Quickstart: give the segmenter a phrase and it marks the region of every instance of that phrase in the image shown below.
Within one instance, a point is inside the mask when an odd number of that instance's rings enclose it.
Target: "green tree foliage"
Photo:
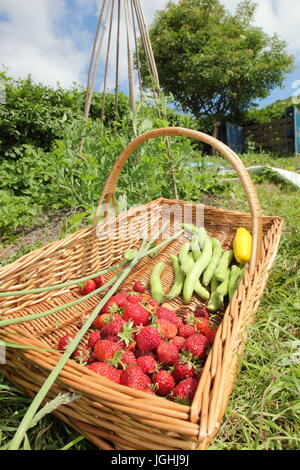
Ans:
[[[244,111],[254,106],[256,100],[266,98],[272,89],[281,85],[286,73],[292,71],[294,59],[286,53],[286,44],[275,35],[269,36],[262,29],[252,25],[256,6],[251,0],[241,2],[233,15],[226,11],[219,0],[181,0],[177,3],[169,2],[164,10],[158,13],[150,31],[150,35],[162,88],[167,93],[171,93],[184,110],[192,112],[196,116],[211,116],[215,119],[223,119],[226,115],[238,120]],[[143,60],[143,74],[146,84],[149,85],[149,79],[141,47],[140,54]]]

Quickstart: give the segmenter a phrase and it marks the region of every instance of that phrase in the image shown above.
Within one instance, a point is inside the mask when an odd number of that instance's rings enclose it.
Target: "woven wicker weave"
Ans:
[[[114,237],[97,237],[96,226],[78,231],[64,239],[54,242],[23,257],[0,270],[1,290],[31,289],[60,283],[100,271],[121,261],[124,250],[140,246],[142,229],[146,229],[149,239],[154,227],[161,226],[166,208],[176,207],[191,213],[193,224],[199,208],[204,210],[204,225],[210,236],[217,237],[225,248],[230,248],[237,227],[242,226],[251,231],[253,236],[252,258],[237,291],[225,312],[219,312],[214,321],[219,327],[213,346],[209,353],[192,405],[188,406],[113,383],[71,360],[67,362],[47,396],[48,401],[60,392],[73,391],[80,393],[81,397],[68,405],[60,406],[54,414],[85,436],[99,448],[109,450],[117,449],[194,450],[206,449],[219,429],[237,373],[238,359],[243,350],[246,339],[246,326],[252,321],[267,281],[269,272],[277,252],[283,221],[277,217],[262,217],[254,188],[250,178],[238,156],[222,143],[203,133],[175,127],[153,130],[135,139],[120,155],[105,186],[99,206],[104,202],[115,202],[115,191],[119,174],[126,160],[137,146],[149,138],[169,135],[191,137],[210,144],[224,156],[237,171],[248,198],[251,214],[198,205],[182,201],[174,201],[161,198],[99,223],[97,233],[105,234],[111,226],[117,227]],[[96,296],[80,304],[43,318],[24,323],[20,326],[12,325],[0,330],[0,338],[30,346],[56,349],[60,336],[69,333],[77,333],[84,319],[100,300]],[[36,349],[9,349],[3,371],[9,380],[30,396],[34,396],[55,365],[61,354],[57,351],[43,351]],[[19,296],[11,296],[1,300],[1,319],[24,316],[44,311],[79,298],[78,286],[55,291]],[[161,259],[169,264],[162,277],[165,290],[169,289],[173,281],[173,274],[168,257],[169,253],[177,253],[180,246],[188,240],[186,233],[169,245],[154,259],[142,259],[122,284],[122,288],[131,288],[134,279],[148,280],[154,264]],[[168,304],[178,312],[189,307],[192,311],[199,303],[199,298],[193,297],[189,306],[183,306],[180,299],[175,299]],[[130,222],[130,236],[120,236],[119,228],[125,219]],[[172,230],[176,230],[176,217],[173,218]],[[112,274],[107,274],[104,278],[109,279]]]

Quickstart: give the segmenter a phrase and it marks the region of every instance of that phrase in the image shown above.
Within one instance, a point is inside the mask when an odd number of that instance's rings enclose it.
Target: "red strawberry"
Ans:
[[[121,346],[124,350],[124,348],[133,349],[135,346],[135,334],[136,330],[133,326],[133,322],[129,321],[128,323],[124,322],[123,325],[122,330],[117,334],[118,338],[118,342]]]
[[[72,357],[82,364],[83,362],[87,362],[89,358],[89,351],[87,346],[85,345],[79,345],[75,350],[72,355]]]
[[[188,401],[191,402],[195,394],[197,388],[198,382],[199,381],[192,377],[182,380],[174,389],[172,395],[174,398],[178,398],[186,402]]]
[[[166,339],[170,339],[174,338],[177,334],[177,326],[173,323],[168,320],[164,319],[160,319],[157,321],[158,327],[158,329],[162,336],[166,338]]]
[[[197,308],[196,309],[194,313],[195,317],[203,317],[208,319],[209,318],[209,314],[207,309],[206,306],[202,306]]]
[[[192,362],[188,361],[186,361],[182,358],[175,362],[172,374],[176,382],[178,382],[189,377],[193,377],[194,373],[195,373],[196,369]]]
[[[120,377],[120,384],[125,385],[138,390],[142,390],[142,391],[149,388],[149,382],[150,384],[149,377],[145,374],[144,374],[141,368],[133,365],[126,368],[122,373]]]
[[[101,362],[93,362],[86,367],[90,370],[91,370],[97,374],[102,376],[116,383],[120,383],[120,381],[121,371],[113,367],[108,364]]]
[[[135,355],[137,358],[140,357],[146,356],[150,356],[154,358],[155,358],[155,355],[153,351],[145,351],[138,349],[135,350]]]
[[[152,300],[149,300],[148,304],[149,306],[154,308],[154,309],[158,307],[159,307],[159,303],[154,299],[150,299]]]
[[[71,341],[71,340],[75,338],[75,335],[71,334],[68,334],[64,336],[59,340],[58,347],[59,350],[64,351],[67,347]]]
[[[197,319],[196,317],[196,322],[195,324],[197,331],[207,337],[210,335],[210,330],[211,332],[209,325],[209,321],[207,318],[203,317],[198,317]]]
[[[173,323],[179,328],[182,323],[182,320],[177,316],[175,312],[171,310],[164,307],[158,307],[156,313],[158,319],[165,319]]]
[[[123,318],[119,318],[121,319],[116,319],[108,323],[100,330],[101,338],[105,338],[112,335],[114,336],[121,332],[123,328],[124,322]]]
[[[142,328],[138,334],[136,336],[136,342],[139,350],[145,351],[150,351],[157,348],[160,343],[161,343],[162,339],[159,332],[155,327],[151,326],[147,326],[143,328]]]
[[[112,359],[115,353],[116,352],[121,350],[121,346],[116,343],[112,341],[104,339],[99,341],[95,344],[94,351],[99,361],[108,362],[108,360]]]
[[[175,336],[172,341],[173,344],[175,344],[179,351],[180,351],[182,347],[185,342],[185,338],[181,336]]]
[[[157,354],[158,360],[164,364],[171,365],[175,363],[175,362],[178,358],[179,353],[178,348],[174,344],[170,342],[162,341],[157,348]]]
[[[146,288],[146,284],[142,281],[136,281],[133,286],[133,291],[137,292],[138,293],[144,293],[144,292]]]
[[[129,350],[127,350],[123,352],[121,359],[121,361],[123,364],[128,366],[135,365],[137,364],[137,360],[133,352]]]
[[[155,385],[155,390],[158,395],[165,396],[167,395],[174,389],[175,385],[174,379],[170,373],[171,372],[169,372],[165,370],[161,370],[154,374],[153,378],[153,382]]]
[[[195,334],[195,329],[193,325],[185,324],[181,326],[180,326],[178,330],[178,335],[182,337],[187,338],[190,336]]]
[[[153,357],[154,356],[144,355],[146,356],[141,356],[137,358],[137,364],[142,370],[147,375],[155,372],[157,365],[157,363]]]
[[[137,293],[133,292],[129,293],[129,294],[127,298],[129,302],[133,304],[137,304],[143,301],[143,297]]]
[[[105,283],[104,279],[101,275],[99,276],[98,276],[92,279],[95,283],[96,284],[96,288],[98,288],[102,287]]]
[[[113,296],[114,300],[118,306],[118,307],[123,308],[128,304],[128,293],[126,292],[119,292],[114,297]]]
[[[210,345],[212,345],[214,341],[218,328],[216,328],[212,330],[211,329],[208,335],[207,336],[207,343]]]
[[[105,304],[101,310],[101,313],[123,313],[124,308],[127,304],[128,303],[127,299],[127,295],[125,292],[121,292],[111,297]]]
[[[88,347],[92,349],[98,340],[99,341],[101,339],[100,335],[100,331],[96,331],[98,330],[91,332],[88,339]]]
[[[84,285],[82,289],[81,287],[80,293],[83,295],[86,295],[92,292],[96,289],[96,283],[91,279],[89,280],[87,280]]]
[[[135,326],[142,325],[146,326],[145,325],[149,323],[149,312],[144,308],[140,305],[134,304],[129,303],[125,308],[124,315],[123,317],[125,321],[127,321],[131,320]]]
[[[93,327],[98,329],[101,330],[105,325],[113,320],[122,319],[122,317],[120,314],[114,313],[102,313],[95,319],[93,323]]]
[[[207,343],[206,337],[203,335],[199,334],[195,334],[190,336],[186,339],[186,340],[182,348],[182,351],[189,351],[193,354],[192,355],[197,357],[198,359],[202,359],[205,355],[205,347]]]

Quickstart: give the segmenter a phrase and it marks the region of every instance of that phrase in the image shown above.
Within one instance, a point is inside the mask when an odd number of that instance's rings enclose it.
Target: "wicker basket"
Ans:
[[[101,449],[112,450],[116,449],[195,450],[206,449],[218,430],[237,374],[238,359],[243,350],[246,339],[246,326],[252,321],[267,281],[270,269],[277,252],[283,221],[277,217],[262,217],[253,184],[239,157],[226,146],[212,137],[202,133],[182,128],[175,127],[154,130],[140,136],[128,145],[115,164],[103,191],[99,206],[104,202],[115,204],[115,190],[119,174],[129,155],[143,142],[149,138],[163,136],[180,136],[191,137],[209,144],[224,156],[237,172],[247,195],[251,214],[244,213],[160,198],[142,206],[131,209],[119,215],[102,221],[98,226],[98,233],[105,234],[112,223],[116,229],[114,237],[96,236],[96,226],[78,231],[64,239],[54,242],[27,255],[0,270],[0,283],[3,290],[29,289],[51,285],[92,274],[120,262],[125,250],[139,246],[141,241],[141,228],[147,228],[147,233],[161,225],[165,209],[174,205],[183,211],[190,211],[193,223],[199,209],[203,209],[205,227],[210,235],[219,239],[225,249],[231,247],[236,227],[243,226],[252,232],[253,240],[251,261],[235,295],[225,312],[220,312],[214,321],[220,325],[212,348],[209,353],[192,405],[188,406],[113,383],[71,360],[67,362],[47,396],[47,400],[54,398],[59,392],[74,391],[80,393],[80,398],[57,409],[54,414],[86,437]],[[76,333],[80,328],[83,318],[90,313],[100,299],[96,296],[78,305],[49,316],[21,324],[22,326],[11,325],[0,330],[0,338],[30,346],[56,349],[59,337],[67,333]],[[37,349],[9,349],[3,371],[7,378],[29,396],[34,396],[60,357],[60,352],[41,351]],[[1,298],[1,318],[19,317],[44,311],[80,297],[77,287],[37,294]],[[177,253],[179,248],[187,239],[187,235],[183,234],[164,249],[156,259],[141,259],[121,287],[131,287],[134,278],[148,280],[153,266],[159,259],[168,260],[169,253]],[[178,298],[169,303],[173,308],[180,311],[181,307],[194,309],[200,300],[194,297],[188,306],[182,306]],[[163,274],[163,283],[166,290],[173,284],[172,268],[168,267]],[[130,222],[130,235],[117,232],[125,219]],[[171,227],[176,229],[176,216]]]

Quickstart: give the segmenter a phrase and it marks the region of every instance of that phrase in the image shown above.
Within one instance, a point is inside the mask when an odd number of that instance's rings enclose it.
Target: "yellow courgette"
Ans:
[[[251,256],[252,238],[251,234],[245,228],[241,227],[237,229],[233,242],[233,249],[235,257],[238,263],[245,264],[250,261]]]

